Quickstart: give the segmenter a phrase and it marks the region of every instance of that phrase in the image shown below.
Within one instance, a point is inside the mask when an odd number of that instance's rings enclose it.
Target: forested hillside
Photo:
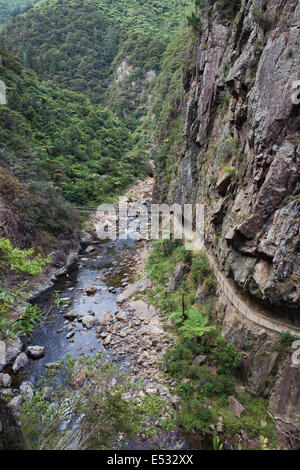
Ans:
[[[136,159],[143,152],[155,161],[156,173],[160,175],[160,182],[169,185],[172,180],[176,166],[174,161],[176,157],[180,158],[180,153],[183,153],[184,143],[184,135],[182,131],[184,125],[182,109],[182,81],[183,71],[185,76],[190,77],[193,75],[195,68],[194,64],[195,60],[195,56],[194,35],[190,27],[185,27],[178,31],[171,39],[163,55],[160,74],[154,82],[151,89],[151,97],[146,115],[138,132],[138,139],[133,150]]]
[[[1,207],[0,236],[8,239],[16,246],[24,248],[32,247],[45,253],[60,246],[66,236],[69,251],[78,222],[70,204],[77,205],[96,204],[119,193],[142,172],[143,161],[128,160],[127,153],[131,145],[131,137],[126,127],[108,110],[99,105],[92,105],[86,96],[47,85],[38,79],[34,72],[26,70],[18,59],[1,46],[0,51],[0,78],[7,86],[7,105],[0,105],[0,201]]]
[[[3,65],[0,69],[0,77],[8,88],[8,107],[1,107],[1,133],[3,149],[2,158],[17,177],[27,175],[32,185],[35,179],[40,186],[43,181],[50,181],[61,188],[65,197],[69,200],[78,204],[101,201],[107,195],[112,195],[124,187],[138,175],[139,162],[128,162],[125,157],[126,153],[130,146],[130,135],[124,125],[106,109],[97,105],[92,105],[85,96],[51,86],[39,81],[33,72],[26,71],[19,61],[3,50],[1,52]]]
[[[3,35],[7,46],[1,46],[0,79],[6,84],[8,103],[0,108],[2,188],[5,192],[5,181],[12,178],[16,187],[11,194],[16,210],[31,230],[57,234],[67,226],[74,226],[72,212],[68,208],[68,201],[75,205],[95,205],[118,194],[138,177],[145,175],[146,156],[152,158],[156,151],[155,142],[161,139],[160,124],[174,118],[174,110],[180,101],[182,61],[186,49],[193,41],[191,29],[181,30],[193,1],[168,0],[163,6],[160,2],[130,0],[129,4],[124,1],[90,0],[80,1],[43,0],[24,14],[11,18]],[[10,14],[13,5],[23,11],[24,1],[10,3]],[[173,132],[175,147],[182,134]],[[182,126],[179,114],[177,130]],[[110,110],[98,104],[105,102]],[[19,198],[21,193],[26,193],[26,198]],[[52,201],[50,210],[47,199]],[[168,152],[168,145],[163,151]],[[11,51],[19,55],[15,57]]]
[[[59,86],[86,94],[95,103],[108,103],[133,129],[137,124],[137,119],[146,112],[147,92],[152,80],[160,69],[162,55],[172,34],[179,29],[193,3],[191,0],[166,0],[163,4],[159,1],[141,0],[118,1],[98,0],[44,0],[24,15],[12,18],[3,34],[8,47],[24,61],[25,66],[32,68],[45,80],[54,80]]]
[[[23,13],[33,6],[38,0],[0,0],[0,25],[7,22],[10,17],[13,16]]]

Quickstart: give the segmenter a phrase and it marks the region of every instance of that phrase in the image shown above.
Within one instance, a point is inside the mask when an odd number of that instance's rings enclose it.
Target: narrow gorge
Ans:
[[[170,451],[245,450],[300,450],[300,199],[300,1],[293,0],[168,0],[164,2],[145,0],[0,0],[0,450],[69,450]],[[191,249],[184,236],[176,237],[173,212],[190,205],[194,231],[197,207],[203,208],[203,247]],[[163,226],[166,210],[168,235],[157,236],[153,227],[156,210]],[[120,203],[125,198],[129,212],[123,215]]]

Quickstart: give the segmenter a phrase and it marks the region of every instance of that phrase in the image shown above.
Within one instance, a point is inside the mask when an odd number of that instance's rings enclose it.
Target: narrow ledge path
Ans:
[[[300,337],[300,328],[294,327],[290,325],[266,316],[257,312],[237,293],[237,289],[232,286],[231,284],[220,271],[214,258],[206,248],[206,251],[209,261],[220,287],[230,302],[238,311],[242,315],[249,320],[258,325],[274,332],[281,333],[287,332],[296,337]]]

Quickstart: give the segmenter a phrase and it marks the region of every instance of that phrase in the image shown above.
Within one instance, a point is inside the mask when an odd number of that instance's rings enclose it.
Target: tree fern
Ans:
[[[215,330],[215,327],[211,326],[208,326],[208,318],[200,311],[196,309],[191,309],[187,311],[187,319],[179,330],[184,338],[189,339],[197,338],[197,337],[201,338],[205,334]]]

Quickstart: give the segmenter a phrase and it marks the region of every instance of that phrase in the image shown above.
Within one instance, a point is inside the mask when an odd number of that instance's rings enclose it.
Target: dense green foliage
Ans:
[[[102,102],[104,92],[112,82],[115,74],[115,69],[125,58],[135,70],[129,80],[136,81],[137,77],[144,78],[146,73],[152,69],[158,70],[161,55],[171,34],[181,23],[184,11],[192,4],[192,0],[166,0],[162,3],[157,0],[43,0],[25,15],[14,18],[7,27],[5,36],[8,46],[24,60],[25,65],[31,67],[45,79],[55,79],[60,86],[84,93],[95,102]],[[132,93],[137,92],[133,88]]]
[[[161,421],[162,414],[167,411],[171,413],[170,405],[156,395],[146,396],[145,392],[139,404],[126,397],[136,389],[141,391],[145,388],[139,383],[134,385],[126,375],[121,373],[117,366],[107,360],[99,353],[95,358],[86,357],[78,360],[67,357],[60,361],[57,368],[51,372],[47,378],[43,379],[35,390],[34,397],[30,400],[26,400],[23,404],[19,418],[24,436],[26,449],[57,450],[69,449],[80,450],[96,450],[124,448],[128,438],[132,438],[137,434],[142,433],[150,437],[156,433],[158,429],[156,422]],[[52,392],[51,397],[45,397],[45,387],[51,388]],[[60,385],[57,384],[56,375],[60,375]]]
[[[154,159],[156,166],[156,172],[159,177],[162,184],[167,183],[168,187],[172,187],[172,180],[177,171],[176,158],[183,149],[184,142],[183,129],[182,100],[182,80],[183,64],[187,74],[192,73],[194,69],[193,36],[191,28],[183,28],[175,35],[169,43],[163,56],[160,74],[155,81],[151,89],[151,99],[149,109],[147,114],[139,129],[139,133],[137,143],[133,151],[134,155],[141,155],[141,148],[149,157]],[[188,49],[191,52],[187,60],[186,57]]]
[[[0,0],[0,25],[7,22],[8,20],[11,16],[15,16],[21,13],[23,13],[34,5],[38,0]]]
[[[34,249],[24,250],[14,248],[9,240],[4,238],[0,238],[0,332],[5,335],[14,337],[22,333],[30,334],[33,330],[35,325],[39,321],[41,314],[37,306],[33,306],[25,300],[25,296],[23,289],[25,284],[8,289],[4,288],[2,283],[10,272],[26,274],[30,276],[35,276],[42,273],[45,266],[51,261],[47,258],[42,258],[40,255],[34,256]],[[21,311],[22,308],[22,315],[19,314],[16,319],[16,311]]]
[[[4,289],[1,283],[0,286],[0,333],[5,337],[10,338],[14,338],[22,334],[31,335],[33,332],[35,327],[41,320],[43,314],[36,305],[32,305],[25,300],[25,294],[23,291],[23,286],[16,287],[13,289]],[[18,308],[19,313],[22,308],[22,314],[16,314]]]
[[[10,49],[19,54],[25,65],[33,68],[45,79],[50,79],[47,84],[39,82],[31,72],[22,70],[20,65],[14,64],[8,74],[7,67],[0,70],[0,77],[9,88],[9,110],[3,107],[1,123],[6,128],[2,136],[10,150],[6,163],[12,166],[14,174],[28,172],[33,185],[38,188],[46,183],[61,188],[64,198],[79,205],[98,202],[117,193],[145,172],[145,157],[152,157],[148,151],[159,134],[161,126],[174,115],[170,107],[177,108],[180,100],[181,66],[186,47],[190,42],[190,30],[180,33],[180,26],[185,17],[185,13],[193,4],[192,0],[183,1],[169,0],[165,3],[136,0],[124,1],[91,0],[79,1],[44,0],[24,15],[15,17],[7,26],[4,37]],[[61,92],[56,85],[84,93],[95,102],[103,101],[122,118],[124,125],[106,110],[92,105],[82,96],[65,90]],[[178,125],[169,127],[173,129],[170,141],[176,149],[180,138],[181,117],[176,109]],[[130,73],[115,82],[116,70],[124,59]],[[20,161],[20,154],[33,153],[28,149],[34,149],[34,158]],[[148,111],[149,94],[154,97],[146,120],[139,121]],[[134,131],[141,122],[133,139],[123,125]],[[172,148],[167,143],[162,153],[171,155]],[[152,72],[152,80],[147,80],[148,72]],[[152,82],[153,74],[160,74]],[[168,41],[174,36],[169,47]]]
[[[42,259],[39,255],[33,259],[30,259],[34,253],[34,249],[24,250],[19,249],[12,246],[10,241],[4,238],[0,238],[0,264],[1,274],[10,270],[28,274],[33,275],[41,274],[43,271],[43,267],[50,262],[48,259]]]
[[[176,381],[176,392],[182,399],[178,414],[178,423],[187,431],[196,430],[209,434],[221,415],[224,421],[224,432],[233,435],[244,429],[252,437],[274,440],[274,426],[268,414],[268,405],[266,400],[254,397],[245,391],[240,391],[236,386],[239,382],[242,356],[232,344],[227,344],[218,325],[215,307],[215,297],[206,280],[214,277],[210,270],[208,261],[204,252],[189,254],[181,244],[169,241],[165,248],[162,242],[156,242],[150,255],[147,269],[154,286],[148,298],[165,316],[168,321],[168,328],[172,328],[174,335],[178,337],[174,347],[165,354],[163,368],[172,379]],[[189,272],[185,276],[182,283],[175,291],[170,293],[166,286],[178,261],[184,261],[189,267]],[[228,406],[229,396],[233,396],[246,408],[239,419],[233,415]],[[261,426],[262,420],[266,420],[267,426]]]
[[[92,105],[86,97],[67,90],[62,90],[39,81],[33,72],[26,70],[13,56],[0,49],[4,64],[0,69],[0,77],[8,88],[8,106],[0,106],[0,131],[1,141],[4,146],[2,157],[5,165],[9,165],[15,176],[27,177],[31,188],[38,188],[51,183],[60,188],[67,199],[80,205],[90,202],[94,203],[114,195],[136,178],[144,168],[142,159],[135,161],[125,155],[131,144],[131,137],[125,126],[108,110],[98,105]]]

